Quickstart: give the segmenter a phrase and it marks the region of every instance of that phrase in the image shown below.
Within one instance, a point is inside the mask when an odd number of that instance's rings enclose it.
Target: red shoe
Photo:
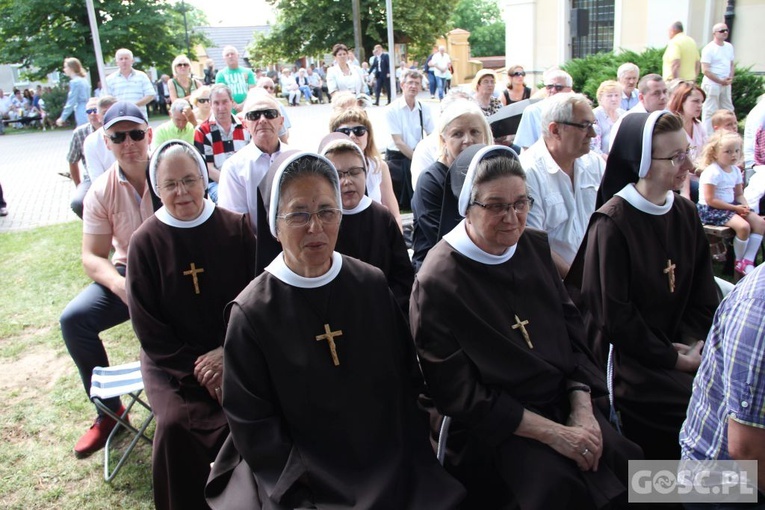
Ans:
[[[99,415],[90,428],[78,441],[74,448],[75,457],[79,459],[85,458],[100,450],[104,447],[111,432],[117,424],[116,420],[107,415]],[[122,405],[118,413],[121,416],[125,409]]]
[[[745,259],[735,261],[734,270],[744,276],[745,276],[754,269],[754,264],[752,260]]]

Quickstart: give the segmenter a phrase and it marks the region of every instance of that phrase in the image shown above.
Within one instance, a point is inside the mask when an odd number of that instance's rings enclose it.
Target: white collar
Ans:
[[[332,262],[330,268],[325,274],[318,277],[312,278],[303,277],[297,274],[288,267],[284,261],[284,252],[282,252],[264,269],[283,282],[291,286],[301,288],[318,288],[326,285],[333,281],[338,275],[342,267],[342,256],[337,252],[332,252]]]
[[[206,222],[212,215],[215,209],[215,204],[209,199],[204,199],[204,206],[202,211],[198,217],[192,220],[181,220],[174,217],[168,212],[165,206],[163,206],[155,212],[155,215],[159,221],[169,226],[179,228],[194,228]]]
[[[466,220],[463,219],[455,228],[442,238],[454,249],[463,255],[477,262],[488,265],[498,265],[509,261],[513,256],[517,248],[517,244],[510,247],[501,255],[493,255],[486,252],[477,246],[470,238],[467,233]]]
[[[371,206],[373,201],[368,195],[363,195],[359,203],[355,208],[351,209],[343,209],[343,215],[354,215],[362,212]]]
[[[674,194],[671,190],[667,192],[665,204],[660,206],[653,203],[648,200],[639,193],[632,183],[627,185],[615,195],[622,198],[634,207],[644,213],[657,216],[663,215],[669,212],[673,205],[674,199]]]

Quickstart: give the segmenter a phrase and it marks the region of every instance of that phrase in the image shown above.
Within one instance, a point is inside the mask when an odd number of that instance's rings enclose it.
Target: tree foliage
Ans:
[[[295,60],[305,55],[315,55],[329,52],[335,43],[342,42],[351,48],[354,40],[352,10],[350,2],[331,0],[268,0],[278,13],[276,22],[268,36],[258,38],[248,49],[251,62],[284,60]],[[454,8],[453,0],[419,0],[415,2],[403,0],[394,0],[393,6],[394,42],[430,48],[437,37],[444,35],[447,27],[446,22]],[[366,57],[370,56],[373,46],[379,43],[386,47],[387,31],[385,2],[378,0],[359,0],[362,43]]]
[[[28,68],[30,78],[41,79],[51,72],[60,69],[65,57],[77,57],[91,72],[93,79],[97,77],[95,55],[85,0],[0,0],[0,62],[22,64]],[[108,62],[118,48],[129,48],[141,63],[138,67],[145,68],[153,65],[168,69],[174,57],[186,51],[182,6],[170,4],[161,0],[101,0],[94,3],[104,59]],[[205,23],[204,13],[186,5],[189,28]],[[202,34],[190,34],[191,45],[204,40]]]
[[[618,54],[611,52],[606,52],[590,55],[584,58],[570,60],[561,67],[572,76],[574,90],[581,92],[588,96],[591,100],[596,101],[596,90],[603,81],[616,79],[618,67],[623,63],[632,62],[639,67],[641,76],[652,73],[662,74],[662,58],[665,48],[650,48],[640,53],[629,51],[624,51]],[[752,73],[750,68],[736,67],[734,78],[732,85],[732,98],[739,120],[746,116],[751,109],[756,105],[757,99],[765,90],[765,78]],[[702,78],[701,73],[696,80],[700,83]]]
[[[457,4],[449,22],[450,27],[463,29],[470,32],[469,42],[472,56],[480,57],[485,56],[497,56],[505,54],[505,24],[501,16],[496,0],[460,0]]]

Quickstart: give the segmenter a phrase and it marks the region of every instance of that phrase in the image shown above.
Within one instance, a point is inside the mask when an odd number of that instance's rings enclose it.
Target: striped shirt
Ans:
[[[87,164],[84,153],[83,148],[84,141],[87,136],[93,132],[93,127],[89,122],[80,126],[79,126],[74,130],[70,144],[67,160],[70,164],[78,163],[81,160],[87,168]]]
[[[227,159],[234,154],[246,146],[250,139],[250,134],[238,120],[237,118],[232,115],[232,130],[230,134],[224,132],[215,121],[213,117],[199,125],[196,129],[194,135],[194,144],[207,163],[212,163],[216,169],[220,170]]]
[[[687,418],[680,432],[680,442],[683,459],[704,459],[728,460],[727,426],[729,417],[744,425],[765,429],[765,265],[761,265],[740,282],[719,306],[704,348],[702,362],[694,381],[692,397],[689,404]]]
[[[131,73],[126,77],[121,74],[119,70],[110,75],[106,79],[106,83],[109,93],[114,96],[120,101],[127,101],[135,104],[146,96],[156,96],[156,90],[151,81],[145,73],[133,69]],[[144,116],[148,117],[146,105],[138,107],[143,111]]]

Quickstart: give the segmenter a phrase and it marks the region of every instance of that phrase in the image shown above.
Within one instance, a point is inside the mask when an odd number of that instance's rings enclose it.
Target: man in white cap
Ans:
[[[153,134],[142,109],[131,102],[116,102],[105,114],[103,128],[107,146],[115,155],[116,163],[99,179],[92,183],[84,202],[83,223],[82,260],[84,269],[93,282],[67,305],[60,318],[63,339],[79,371],[85,391],[89,395],[93,367],[110,365],[99,333],[129,319],[125,282],[128,245],[133,232],[152,214],[159,204],[147,183],[148,161],[148,148]],[[94,423],[76,444],[74,451],[77,458],[84,458],[103,448],[110,433],[116,424],[115,420],[99,411]],[[112,410],[120,415],[124,409],[118,397],[103,401]],[[113,247],[115,255],[108,259]]]

